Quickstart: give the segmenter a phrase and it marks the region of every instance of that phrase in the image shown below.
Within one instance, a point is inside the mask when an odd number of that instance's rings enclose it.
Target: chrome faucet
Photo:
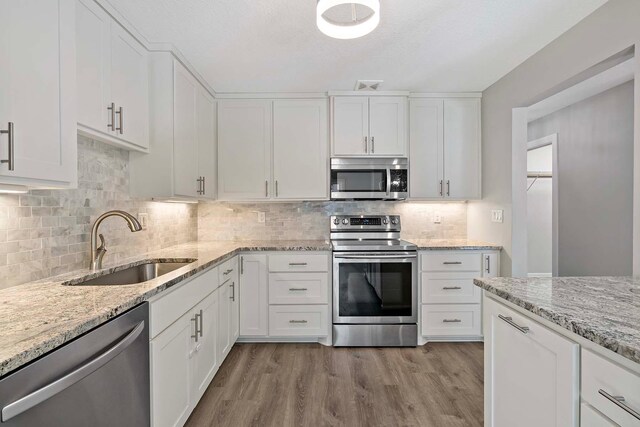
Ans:
[[[90,241],[91,255],[91,260],[90,269],[93,271],[98,270],[102,268],[102,260],[107,250],[106,250],[104,237],[102,234],[98,234],[98,229],[103,220],[112,216],[118,216],[124,219],[132,232],[137,232],[142,230],[142,227],[138,220],[132,215],[124,211],[118,210],[111,210],[99,216],[94,223],[92,228]],[[97,240],[99,236],[100,242],[100,246],[97,246]]]

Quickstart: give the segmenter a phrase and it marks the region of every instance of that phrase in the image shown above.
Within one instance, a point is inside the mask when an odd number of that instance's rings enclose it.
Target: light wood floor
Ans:
[[[417,348],[327,348],[318,344],[236,344],[187,422],[187,427],[215,426],[481,426],[483,418],[483,345],[479,343],[431,343]]]

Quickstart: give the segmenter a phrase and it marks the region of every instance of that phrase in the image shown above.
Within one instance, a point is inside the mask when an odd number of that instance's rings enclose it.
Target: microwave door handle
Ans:
[[[388,197],[390,195],[391,183],[391,170],[392,169],[388,168],[386,170],[387,176],[387,178],[386,193]]]

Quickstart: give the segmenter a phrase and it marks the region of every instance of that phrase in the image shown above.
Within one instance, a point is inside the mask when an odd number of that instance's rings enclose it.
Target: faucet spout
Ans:
[[[142,227],[139,221],[132,215],[124,211],[118,210],[113,210],[104,213],[97,218],[92,227],[91,235],[90,239],[91,259],[90,269],[93,271],[98,270],[102,268],[102,259],[106,251],[105,241],[101,233],[99,236],[101,243],[99,247],[97,246],[98,234],[98,230],[101,223],[107,218],[113,216],[117,216],[122,218],[126,221],[131,232],[137,232],[142,230]]]

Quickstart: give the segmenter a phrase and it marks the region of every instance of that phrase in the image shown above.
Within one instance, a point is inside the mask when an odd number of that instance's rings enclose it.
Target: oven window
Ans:
[[[374,262],[372,263],[339,263],[339,316],[346,317],[373,316],[377,317],[392,316],[412,316],[412,263],[382,263]]]
[[[387,184],[387,173],[384,168],[379,170],[333,170],[331,173],[331,192],[386,192]]]

